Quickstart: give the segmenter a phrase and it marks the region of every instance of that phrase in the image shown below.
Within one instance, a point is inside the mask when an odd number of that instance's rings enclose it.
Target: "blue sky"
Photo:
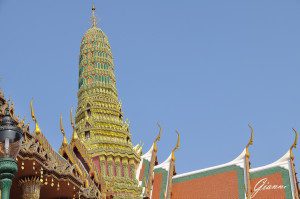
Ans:
[[[248,123],[252,124],[255,130],[255,141],[250,150],[252,167],[262,166],[278,159],[287,151],[294,139],[292,126],[300,131],[300,25],[300,1],[292,0],[238,0],[142,1],[117,1],[95,1],[100,26],[109,37],[115,59],[117,84],[125,115],[130,120],[133,143],[144,142],[144,153],[148,150],[158,131],[156,124],[158,120],[164,128],[163,136],[159,144],[159,161],[162,162],[169,154],[176,141],[175,128],[181,132],[181,147],[177,154],[177,172],[180,173],[224,163],[233,159],[242,151],[249,139]],[[77,106],[77,84],[79,47],[81,38],[90,25],[91,1],[33,1],[0,0],[0,69],[0,84],[7,97],[11,97],[15,103],[16,112],[34,127],[30,117],[29,101],[33,98],[37,116],[41,129],[55,149],[59,147],[62,139],[59,129],[59,114],[63,114],[67,136],[71,137],[69,118],[69,109]],[[297,170],[300,171],[300,153],[298,147],[295,151]]]

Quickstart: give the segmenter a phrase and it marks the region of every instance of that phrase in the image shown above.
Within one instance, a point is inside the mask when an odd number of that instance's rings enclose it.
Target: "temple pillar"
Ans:
[[[22,192],[22,199],[39,199],[40,197],[40,191],[42,184],[38,178],[26,178],[19,181],[19,182],[21,186]]]
[[[116,174],[117,177],[121,177],[122,173],[121,175],[121,169],[120,164],[121,160],[120,157],[116,157],[115,160]]]
[[[107,160],[108,168],[108,175],[113,177],[114,175],[113,161],[113,157],[112,156],[108,156]]]
[[[129,163],[130,175],[129,175],[133,180],[135,177],[135,163],[134,159],[130,159]]]
[[[99,157],[100,161],[100,165],[101,171],[102,176],[106,176],[106,162],[105,164],[106,159],[105,161],[105,156],[101,156]]]
[[[122,161],[122,165],[124,173],[124,177],[127,178],[125,177],[129,177],[128,166],[128,158],[123,158]]]

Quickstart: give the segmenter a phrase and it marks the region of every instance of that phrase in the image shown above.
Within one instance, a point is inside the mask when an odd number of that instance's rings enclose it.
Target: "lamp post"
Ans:
[[[4,118],[3,116],[2,121],[0,124],[0,181],[1,195],[1,199],[9,199],[10,195],[10,189],[12,184],[12,180],[14,176],[18,169],[17,163],[15,159],[20,149],[22,136],[22,130],[17,126],[15,121],[11,117],[9,112],[9,108],[6,108]]]

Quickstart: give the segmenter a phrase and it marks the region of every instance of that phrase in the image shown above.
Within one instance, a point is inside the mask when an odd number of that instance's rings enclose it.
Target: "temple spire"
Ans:
[[[96,9],[94,4],[93,2],[92,9],[92,16],[91,17],[92,27],[96,27],[97,25],[97,19],[95,15],[95,11]]]

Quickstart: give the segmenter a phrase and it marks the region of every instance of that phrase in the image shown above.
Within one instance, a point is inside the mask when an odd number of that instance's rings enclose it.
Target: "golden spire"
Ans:
[[[290,155],[291,159],[294,159],[294,155],[292,151],[294,147],[295,148],[296,148],[298,139],[298,133],[293,127],[293,130],[295,134],[294,142],[293,143],[290,148]]]
[[[77,133],[75,129],[75,125],[73,116],[72,111],[72,107],[70,110],[70,118],[71,124],[73,131],[72,137],[72,141],[75,140],[79,139],[78,138],[78,137]]]
[[[62,144],[63,146],[67,146],[68,144],[68,143],[65,132],[63,125],[62,117],[62,113],[60,116],[60,129],[63,136],[63,140]]]
[[[157,143],[160,139],[161,138],[162,128],[158,122],[157,124],[159,128],[159,133],[154,141],[153,146],[154,144],[154,150],[157,150]]]
[[[248,125],[251,131],[251,135],[249,140],[246,146],[246,156],[249,157],[250,157],[249,148],[250,145],[253,145],[254,133],[254,131],[251,125],[249,123]]]
[[[95,15],[95,11],[96,9],[94,4],[93,2],[92,9],[92,16],[91,17],[92,27],[96,27],[97,25],[97,19]]]
[[[38,124],[34,111],[33,104],[33,100],[31,100],[30,105],[31,112],[31,116],[33,120],[35,123],[35,128],[34,132],[37,134],[40,134],[41,132],[41,131]]]
[[[178,131],[176,129],[177,137],[177,142],[175,146],[172,151],[172,160],[175,160],[175,151],[177,151],[180,147],[180,135]]]

